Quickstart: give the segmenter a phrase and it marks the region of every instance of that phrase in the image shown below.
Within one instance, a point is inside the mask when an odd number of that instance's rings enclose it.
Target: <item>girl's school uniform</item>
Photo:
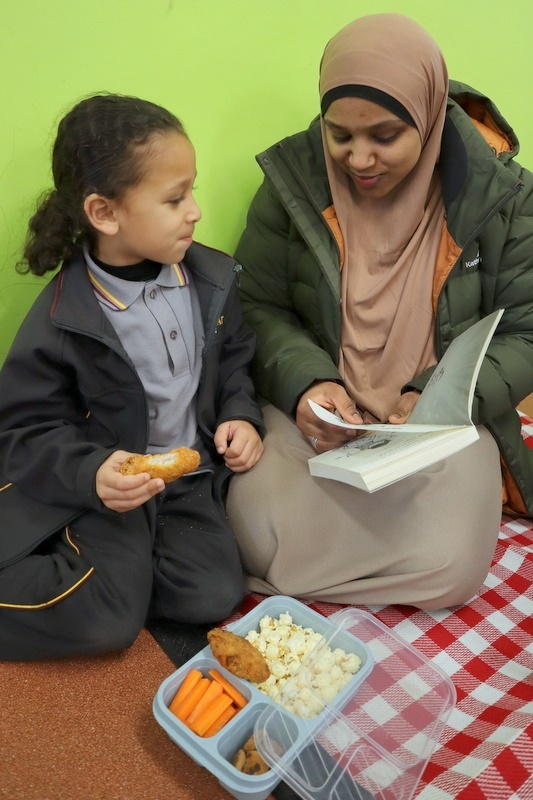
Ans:
[[[225,487],[230,473],[212,444],[215,427],[229,419],[245,419],[261,430],[262,420],[248,372],[256,337],[242,321],[235,279],[241,268],[227,255],[194,243],[183,261],[194,286],[203,329],[200,371],[196,396],[197,441],[209,470],[180,479],[141,507],[122,515],[105,508],[96,493],[95,472],[113,451],[147,452],[150,444],[150,404],[141,377],[94,292],[82,253],[64,266],[40,294],[20,328],[0,375],[0,659],[41,658],[102,652],[127,646],[134,641],[148,614],[189,622],[209,622],[225,618],[239,602],[244,592],[238,550],[224,510]]]
[[[165,452],[174,447],[201,447],[201,443],[197,442],[196,399],[201,370],[204,333],[202,318],[194,282],[184,264],[161,265],[150,262],[125,269],[130,277],[123,278],[124,269],[112,268],[108,271],[94,261],[88,252],[84,249],[88,275],[102,310],[114,328],[124,348],[133,362],[144,387],[149,408],[149,440],[147,449],[150,453]],[[210,459],[204,447],[202,463]]]

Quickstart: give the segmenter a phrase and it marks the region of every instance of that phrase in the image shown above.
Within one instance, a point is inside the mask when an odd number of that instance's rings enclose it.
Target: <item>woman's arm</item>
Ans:
[[[486,423],[519,404],[522,399],[533,391],[533,174],[523,169],[520,176],[524,183],[511,208],[504,208],[491,225],[495,232],[492,237],[487,229],[487,243],[481,240],[480,253],[487,252],[486,263],[490,261],[489,248],[494,249],[494,237],[499,230],[506,231],[506,235],[501,247],[494,283],[494,295],[491,310],[504,308],[505,312],[490,344],[481,369],[476,389],[474,409],[474,421],[477,425]]]
[[[289,274],[289,250],[305,247],[302,241],[290,240],[290,221],[283,207],[269,189],[266,179],[255,196],[248,213],[246,228],[239,243],[235,257],[243,267],[241,286],[241,298],[244,317],[257,335],[257,347],[254,362],[254,379],[259,393],[287,414],[294,414],[300,396],[316,380],[340,381],[340,375],[330,356],[323,350],[296,311],[293,300],[294,281]]]
[[[533,390],[533,175],[525,170],[519,174],[525,184],[512,203],[507,204],[493,218],[482,232],[479,240],[480,264],[480,297],[477,305],[465,301],[463,310],[456,301],[458,295],[453,276],[446,291],[445,301],[448,306],[448,319],[458,319],[458,310],[472,313],[472,322],[476,321],[480,312],[484,316],[502,307],[505,311],[487,351],[477,382],[473,407],[473,420],[475,424],[485,424],[514,408]],[[423,389],[433,373],[433,366],[414,380],[404,390],[411,388]]]

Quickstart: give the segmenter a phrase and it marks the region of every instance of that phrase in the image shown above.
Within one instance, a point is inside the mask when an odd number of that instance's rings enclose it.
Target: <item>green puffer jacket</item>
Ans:
[[[500,447],[504,480],[503,502],[506,510],[533,516],[533,451],[523,443],[516,405],[533,390],[533,175],[514,160],[519,148],[517,137],[491,101],[467,85],[451,82],[439,169],[446,212],[444,229],[434,270],[435,345],[439,359],[455,337],[479,319],[497,308],[506,309],[480,371],[473,411],[474,423],[487,425]],[[242,265],[241,296],[245,319],[258,335],[255,362],[256,387],[264,398],[290,415],[294,412],[299,396],[314,380],[341,380],[337,369],[340,335],[340,271],[342,243],[328,184],[318,118],[309,129],[281,141],[256,157],[266,176],[250,207],[246,226],[235,255]],[[423,389],[431,375],[430,368],[403,389]]]

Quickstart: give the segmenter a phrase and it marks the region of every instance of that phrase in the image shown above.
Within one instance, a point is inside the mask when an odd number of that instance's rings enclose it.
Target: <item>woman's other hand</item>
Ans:
[[[301,396],[296,411],[296,420],[297,426],[304,437],[313,447],[316,452],[323,452],[343,445],[348,441],[359,435],[359,431],[352,431],[325,423],[315,415],[308,403],[309,399],[331,412],[337,411],[344,421],[360,425],[363,421],[353,401],[346,392],[343,386],[332,381],[322,381],[314,384]]]
[[[404,424],[407,420],[409,415],[420,397],[420,392],[416,391],[412,391],[402,394],[397,404],[397,409],[388,417],[388,422],[392,424]]]
[[[234,472],[245,472],[255,465],[263,453],[264,447],[258,432],[252,424],[244,420],[231,420],[220,424],[215,432],[214,443],[218,453],[223,456],[226,466]]]
[[[124,451],[116,451],[102,463],[96,474],[96,491],[103,504],[112,511],[123,513],[138,507],[155,495],[163,491],[165,485],[162,479],[151,479],[147,472],[135,475],[122,475],[119,470],[120,466],[126,458],[136,454]]]

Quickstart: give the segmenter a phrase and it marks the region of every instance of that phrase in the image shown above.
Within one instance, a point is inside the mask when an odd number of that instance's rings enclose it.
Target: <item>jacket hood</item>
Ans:
[[[484,136],[490,145],[496,150],[497,154],[506,159],[514,157],[518,154],[520,147],[518,137],[511,126],[491,99],[467,84],[461,82],[450,80],[449,87],[449,98],[459,105]]]

